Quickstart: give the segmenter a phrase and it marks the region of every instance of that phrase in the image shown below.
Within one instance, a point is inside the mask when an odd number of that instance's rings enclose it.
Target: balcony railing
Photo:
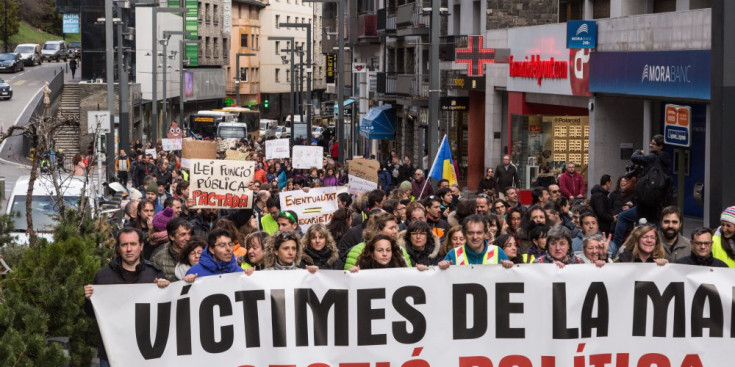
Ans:
[[[417,75],[413,74],[400,74],[396,76],[396,95],[409,96],[414,99],[421,99],[428,98],[429,92],[429,82],[427,74],[421,74]]]
[[[401,5],[398,7],[396,17],[396,26],[398,29],[403,28],[428,28],[430,24],[430,14],[422,12],[424,7],[431,7],[431,4],[425,4],[421,1]]]
[[[390,34],[395,33],[396,29],[396,16],[395,12],[389,13],[388,9],[384,8],[377,11],[377,30],[379,34]]]
[[[440,36],[440,61],[455,61],[455,53],[456,49],[467,48],[468,44],[468,39],[467,35],[455,35],[451,36]]]
[[[377,75],[377,80],[376,91],[378,94],[389,95],[396,95],[396,75],[383,72],[379,72]]]
[[[377,37],[377,14],[374,12],[368,12],[358,16],[358,38],[373,37]]]

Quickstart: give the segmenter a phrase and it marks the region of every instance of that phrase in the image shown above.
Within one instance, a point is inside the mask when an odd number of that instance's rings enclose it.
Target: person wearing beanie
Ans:
[[[730,206],[723,211],[721,215],[721,225],[716,231],[712,239],[712,255],[717,259],[721,260],[731,268],[735,267],[735,206]]]
[[[174,216],[174,212],[172,208],[167,208],[154,215],[152,222],[153,231],[149,236],[149,241],[148,245],[144,247],[143,257],[149,260],[159,251],[165,247],[164,245],[168,242],[168,236],[166,228],[168,222],[172,220]]]
[[[145,198],[154,202],[155,204],[155,208],[154,213],[157,214],[163,210],[163,206],[161,206],[157,199],[158,197],[158,185],[155,181],[151,181],[145,188]]]

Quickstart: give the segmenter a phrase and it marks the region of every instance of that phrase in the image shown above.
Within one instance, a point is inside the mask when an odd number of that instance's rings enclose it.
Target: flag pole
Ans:
[[[447,137],[447,135],[445,134],[440,144],[436,154],[435,158],[432,163],[431,168],[426,178],[425,177],[425,182],[420,192],[419,193],[419,197],[421,197],[422,196],[426,186],[431,177],[432,174],[434,170],[435,165],[442,147]]]

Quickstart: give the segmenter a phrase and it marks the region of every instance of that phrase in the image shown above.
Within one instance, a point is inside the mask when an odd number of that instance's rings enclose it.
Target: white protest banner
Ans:
[[[266,140],[265,149],[266,159],[290,158],[289,139],[274,139],[272,140]]]
[[[301,146],[297,145],[293,147],[292,165],[294,169],[308,169],[312,167],[322,168],[323,162],[323,147],[319,146]]]
[[[154,158],[152,159],[157,159],[157,154],[156,149],[146,149],[145,152],[146,155],[150,155]]]
[[[248,185],[253,179],[256,161],[235,161],[191,159],[192,166],[190,172],[190,197],[194,199],[196,208],[244,209],[252,207],[253,192],[248,189]]]
[[[423,367],[656,367],[723,367],[732,365],[734,269],[668,264],[660,267],[652,264],[569,265],[561,269],[552,264],[530,264],[507,269],[500,266],[454,266],[447,270],[432,269],[421,272],[416,269],[361,270],[357,273],[323,270],[311,274],[304,270],[282,271],[256,271],[251,277],[241,273],[197,278],[193,285],[178,281],[161,290],[155,284],[95,285],[91,299],[111,366],[174,366]]]
[[[162,149],[165,151],[171,151],[182,150],[182,139],[180,138],[173,138],[171,139],[161,139],[162,143]]]
[[[217,143],[214,141],[206,141],[194,140],[187,138],[188,139],[183,139],[182,146],[181,166],[187,168],[191,168],[191,159],[217,159]]]
[[[326,225],[331,219],[333,214],[338,208],[336,187],[324,187],[320,188],[312,188],[307,192],[300,190],[296,190],[284,192],[279,195],[281,210],[285,211],[292,210],[297,214],[300,227],[305,232],[310,225],[320,223]]]
[[[348,187],[349,193],[354,195],[374,190],[378,188],[378,171],[380,168],[380,163],[375,160],[361,158],[357,158],[349,161]]]

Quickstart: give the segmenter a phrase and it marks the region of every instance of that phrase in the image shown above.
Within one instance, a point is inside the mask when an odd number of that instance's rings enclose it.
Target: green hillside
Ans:
[[[60,35],[54,35],[35,28],[25,21],[21,21],[19,27],[19,31],[17,34],[10,36],[9,44],[14,45],[25,43],[35,43],[42,44],[50,40],[58,40],[65,39]],[[80,39],[80,34],[66,34],[66,42],[79,41]],[[0,45],[2,44],[2,40],[0,40]]]

